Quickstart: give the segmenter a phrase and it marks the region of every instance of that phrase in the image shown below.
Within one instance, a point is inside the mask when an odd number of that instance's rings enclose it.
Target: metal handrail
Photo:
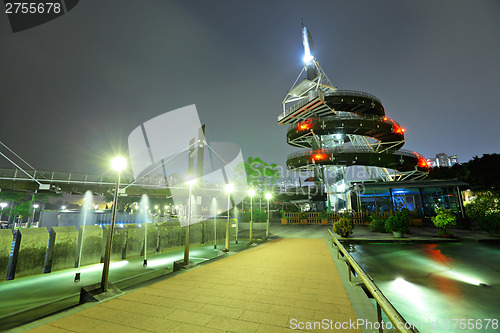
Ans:
[[[371,115],[359,115],[351,113],[347,114],[343,114],[329,117],[312,117],[302,122],[297,123],[290,126],[288,130],[289,131],[298,127],[302,125],[306,122],[306,123],[310,120],[311,123],[319,123],[325,121],[325,122],[330,121],[355,120],[365,121],[376,121],[392,125],[396,124],[396,125],[400,126],[400,124],[391,119],[387,118],[383,116]]]
[[[412,326],[408,323],[390,302],[372,280],[361,267],[347,251],[341,243],[340,243],[331,230],[328,231],[332,241],[332,248],[334,244],[337,248],[339,254],[340,252],[345,257],[349,272],[349,281],[351,281],[351,268],[353,268],[360,278],[377,303],[377,312],[379,323],[382,319],[381,312],[382,309],[386,315],[398,332],[409,333],[419,333],[418,329]],[[382,324],[378,332],[383,333]],[[411,328],[407,327],[411,326]]]
[[[344,153],[366,153],[387,154],[391,154],[401,156],[405,156],[417,158],[423,158],[421,155],[413,151],[406,150],[402,149],[395,152],[392,152],[388,150],[383,152],[375,152],[367,147],[357,147],[353,146],[345,147],[340,146],[340,147],[322,149],[318,150],[305,150],[293,153],[287,156],[287,161],[293,158],[306,156],[313,155],[319,153],[333,154]]]
[[[366,97],[374,100],[381,104],[382,104],[380,100],[375,96],[368,93],[363,92],[359,91],[349,90],[336,90],[336,91],[329,93],[328,96],[343,95],[348,95],[362,97]]]
[[[340,96],[344,95],[351,96],[355,96],[369,98],[381,104],[382,104],[378,98],[373,95],[366,93],[358,91],[350,90],[335,90],[324,95],[327,96]],[[283,111],[278,117],[278,121],[279,121],[302,107],[313,100],[316,96],[312,99],[306,96],[295,104],[289,108]]]

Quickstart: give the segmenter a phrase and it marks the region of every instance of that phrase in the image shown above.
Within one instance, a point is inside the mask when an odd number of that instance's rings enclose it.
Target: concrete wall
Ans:
[[[49,235],[47,228],[20,228],[18,231],[10,275],[17,278],[44,273],[44,269]]]
[[[147,226],[147,253],[150,254],[155,253],[157,252],[158,242],[158,229],[156,225],[152,223],[148,223]],[[142,224],[142,227],[145,228],[145,224]],[[142,251],[141,255],[145,254]]]
[[[4,281],[7,276],[7,271],[13,238],[12,230],[8,229],[0,229],[0,281]]]
[[[53,227],[59,226],[58,225],[58,219],[60,212],[58,211],[44,211],[41,217],[40,218],[40,222],[39,227],[44,227],[48,229],[49,230]]]
[[[109,224],[103,226],[104,230],[98,225],[87,225],[84,227],[79,225],[79,233],[74,226],[52,227],[49,240],[49,233],[46,228],[23,228],[18,231],[11,267],[8,268],[10,250],[13,238],[11,230],[0,230],[0,282],[6,278],[15,278],[75,267],[78,266],[79,250],[81,245],[81,266],[99,263],[104,255],[106,243],[110,228]],[[124,228],[115,225],[111,253],[111,260],[117,260],[144,255],[144,238],[145,226],[143,222],[140,228],[138,224],[126,224]],[[147,253],[163,252],[184,246],[186,227],[181,227],[178,221],[172,222],[148,223]],[[210,245],[214,243],[214,222],[212,220],[193,224],[190,228],[190,243],[194,245],[204,243]],[[225,241],[226,219],[217,219],[217,243],[221,245]],[[230,239],[234,240],[234,228],[230,228]]]
[[[81,262],[80,266],[82,266],[99,263],[101,262],[102,249],[103,235],[103,230],[99,226],[95,225],[90,225],[92,226],[79,227],[79,233],[78,244],[77,249],[79,250],[81,245],[82,247]],[[83,235],[83,244],[79,245],[82,239],[82,233]],[[78,266],[78,257],[77,255],[76,266]]]
[[[58,225],[59,227],[66,226],[73,226],[77,228],[79,228],[82,224],[83,223],[82,218],[82,214],[79,212],[59,212],[58,221]],[[92,225],[96,224],[96,214],[91,213],[87,215],[85,223],[87,225]]]
[[[71,268],[75,267],[75,263],[77,259],[78,250],[77,245],[79,236],[76,228],[72,226],[68,226],[66,227],[53,227],[50,232],[49,244],[47,252],[47,258],[45,270],[47,272],[51,272],[63,269]]]
[[[170,249],[170,248],[175,247],[183,246],[185,241],[185,229],[180,226],[179,222],[163,222],[157,224],[159,237],[158,252],[163,252]]]
[[[126,229],[122,228],[117,228],[115,224],[113,231],[112,241],[111,252],[110,260],[117,260],[124,259],[125,252],[126,236],[127,236]],[[110,231],[110,225],[103,225],[102,249],[102,257],[104,258],[106,246],[108,239]]]
[[[125,245],[123,258],[127,258],[135,256],[140,256],[143,251],[144,247],[144,229],[137,224],[129,224],[125,225],[126,235],[126,241]]]

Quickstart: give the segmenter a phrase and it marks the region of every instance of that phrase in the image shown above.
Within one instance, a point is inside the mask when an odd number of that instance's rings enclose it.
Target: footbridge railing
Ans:
[[[337,258],[339,259],[341,254],[345,258],[348,269],[349,279],[350,283],[352,280],[352,274],[353,270],[359,277],[367,289],[376,301],[377,305],[377,312],[378,322],[382,323],[382,309],[396,330],[399,332],[408,333],[419,333],[418,329],[406,321],[375,284],[372,279],[361,267],[348,252],[335,236],[331,230],[328,230],[329,235],[332,243],[331,247],[336,246],[337,250]],[[383,333],[383,325],[379,325],[379,333]]]

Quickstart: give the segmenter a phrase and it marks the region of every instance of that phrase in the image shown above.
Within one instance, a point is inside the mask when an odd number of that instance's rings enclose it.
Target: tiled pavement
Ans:
[[[291,331],[291,323],[319,321],[327,319],[337,323],[356,319],[354,311],[345,291],[326,243],[324,239],[278,239],[259,246],[202,266],[124,295],[71,314],[34,329],[29,332],[147,332],[280,332]]]

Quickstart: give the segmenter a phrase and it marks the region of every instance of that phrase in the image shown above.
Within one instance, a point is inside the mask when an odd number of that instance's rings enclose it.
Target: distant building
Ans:
[[[439,153],[438,155],[437,153],[435,158],[429,158],[426,160],[429,167],[450,167],[454,165],[459,163],[458,160],[458,156],[456,155],[448,156],[447,154],[443,153]]]

